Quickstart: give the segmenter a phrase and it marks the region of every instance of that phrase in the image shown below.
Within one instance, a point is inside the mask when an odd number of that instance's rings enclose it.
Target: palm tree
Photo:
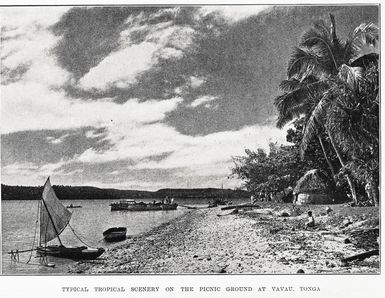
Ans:
[[[346,170],[352,173],[355,178],[366,184],[366,189],[369,199],[378,207],[378,198],[379,148],[379,86],[378,63],[378,56],[374,55],[367,55],[361,58],[362,62],[360,66],[355,66],[351,67],[344,65],[341,69],[338,77],[330,88],[325,127],[335,138],[335,140],[344,153],[350,156],[350,160],[345,166]]]
[[[372,24],[361,24],[350,34],[345,42],[341,42],[337,37],[334,16],[330,14],[331,22],[330,29],[322,20],[314,24],[312,28],[305,32],[299,45],[294,50],[288,65],[287,75],[288,79],[280,84],[284,94],[276,98],[275,103],[279,113],[277,126],[281,127],[295,118],[305,116],[305,122],[304,134],[301,146],[301,156],[305,152],[308,145],[314,136],[318,137],[326,159],[333,176],[335,172],[326,154],[320,133],[325,131],[343,169],[347,165],[333,134],[325,125],[326,107],[331,98],[331,84],[336,77],[348,79],[352,77],[342,75],[348,65],[352,65],[356,60],[368,53],[377,51],[376,46],[378,38],[378,28]],[[350,176],[346,175],[353,201],[357,202],[357,198],[354,184]]]

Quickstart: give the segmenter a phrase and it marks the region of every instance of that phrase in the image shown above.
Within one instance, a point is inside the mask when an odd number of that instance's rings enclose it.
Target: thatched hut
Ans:
[[[305,175],[299,179],[296,186],[293,191],[295,195],[295,201],[294,203],[299,205],[306,204],[329,204],[333,202],[332,189],[330,185],[329,181],[326,175],[322,171],[315,169],[305,172]]]

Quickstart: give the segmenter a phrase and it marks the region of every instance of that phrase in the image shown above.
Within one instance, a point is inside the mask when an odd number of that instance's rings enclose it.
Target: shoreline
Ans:
[[[131,274],[244,274],[295,274],[302,269],[305,274],[362,273],[376,274],[380,272],[378,255],[366,259],[345,264],[340,262],[340,258],[357,254],[376,246],[376,235],[354,236],[354,230],[375,227],[377,222],[372,215],[378,213],[378,209],[370,208],[356,208],[357,215],[349,216],[353,209],[342,205],[330,205],[335,210],[329,215],[323,214],[324,206],[311,206],[316,215],[316,229],[305,229],[307,207],[294,206],[286,204],[263,204],[264,209],[242,210],[237,214],[215,208],[192,210],[145,233],[137,235],[107,250],[99,261],[80,261],[69,267],[68,273],[79,274]],[[290,213],[289,217],[279,216],[283,211]],[[265,214],[260,214],[261,210],[266,210]],[[347,219],[352,223],[346,224]],[[350,244],[346,239],[351,239]]]

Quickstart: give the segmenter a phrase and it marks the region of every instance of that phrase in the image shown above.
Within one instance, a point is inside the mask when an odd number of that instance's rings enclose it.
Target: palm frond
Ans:
[[[323,62],[321,58],[316,53],[313,49],[309,48],[301,48],[295,47],[292,54],[288,64],[287,74],[288,78],[292,78],[292,77],[296,78],[301,81],[304,75],[310,72],[315,76],[320,75],[324,71]]]
[[[338,73],[339,78],[347,84],[351,90],[358,90],[360,85],[364,80],[363,75],[363,71],[361,67],[350,67],[344,64],[343,64],[340,69],[339,74]]]
[[[301,105],[307,101],[303,100],[309,95],[305,89],[298,89],[291,92],[287,92],[282,95],[278,96],[274,101],[274,105],[275,105],[278,111],[279,116],[278,118],[277,127],[281,128],[287,123],[297,117],[298,113],[292,111],[294,108]]]
[[[300,80],[299,80],[295,78],[291,78],[287,80],[284,80],[280,83],[279,87],[282,91],[286,92],[290,92],[295,90],[299,88],[300,88],[301,83]]]
[[[312,47],[319,44],[320,43],[325,43],[325,42],[330,44],[329,31],[325,23],[321,20],[313,24],[313,27],[308,30],[303,34],[300,42],[300,46],[303,47]]]
[[[379,126],[378,107],[375,101],[376,93],[367,94],[365,79],[360,82],[362,91],[356,89],[352,89],[348,82],[344,80],[339,80],[335,85],[331,91],[334,95],[334,99],[331,103],[325,125],[344,152],[350,152],[351,155],[361,154],[366,151],[370,151],[373,146],[378,146],[379,142]]]
[[[285,92],[291,92],[301,88],[318,88],[322,83],[321,81],[314,76],[310,74],[311,75],[305,76],[301,79],[303,80],[299,80],[296,78],[292,78],[285,80],[282,81],[279,86],[280,89]]]
[[[310,108],[309,104],[307,103],[300,103],[298,104],[293,106],[284,113],[279,115],[277,120],[277,124],[276,124],[278,128],[281,128],[288,123],[297,118],[299,118],[303,115],[306,115]]]
[[[360,24],[358,27],[357,26],[353,32],[353,40],[357,38],[357,37],[361,37],[366,43],[375,45],[377,42],[379,37],[379,33],[378,28],[375,24],[371,23],[366,23],[368,24],[362,23],[364,24]]]
[[[324,65],[327,66],[330,72],[336,72],[338,68],[338,62],[343,52],[343,46],[340,41],[335,34],[335,30],[330,30],[323,21],[318,21],[320,22],[315,23],[312,28],[304,33],[301,40],[300,45],[301,47],[310,48],[317,54],[320,60],[322,60]]]
[[[363,23],[357,27],[349,34],[348,38],[345,43],[345,61],[351,63],[355,60],[364,55],[372,53],[379,53],[378,47],[379,31],[377,26],[372,23]]]
[[[302,141],[300,145],[300,155],[302,159],[305,153],[308,146],[319,129],[319,127],[324,121],[325,116],[329,105],[330,97],[330,93],[326,92],[315,107],[309,117],[304,130]]]

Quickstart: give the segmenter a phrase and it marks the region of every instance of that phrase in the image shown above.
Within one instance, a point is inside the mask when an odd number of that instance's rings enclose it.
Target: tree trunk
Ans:
[[[353,202],[357,205],[358,201],[354,183],[351,178],[347,173],[345,176],[348,182],[350,190],[352,197]],[[345,164],[339,151],[336,144],[335,144],[334,140],[331,135],[328,129],[327,132],[332,145],[340,162],[342,167],[346,166],[345,165]]]
[[[378,189],[377,185],[374,180],[373,177],[370,177],[367,185],[368,185],[368,197],[371,202],[377,207],[379,206],[379,203],[377,189]]]
[[[331,162],[327,156],[326,152],[322,139],[318,134],[317,136],[320,144],[326,161],[328,165],[332,175],[332,177],[334,181],[335,182],[336,182],[335,171]]]

